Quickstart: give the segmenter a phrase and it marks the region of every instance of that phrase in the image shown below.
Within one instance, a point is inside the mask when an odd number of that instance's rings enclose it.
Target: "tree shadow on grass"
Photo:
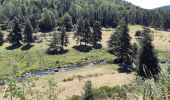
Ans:
[[[91,46],[83,45],[76,45],[78,46],[74,46],[73,48],[78,51],[81,52],[89,52],[93,49],[92,48]]]
[[[69,52],[69,50],[65,49],[63,50],[59,48],[60,49],[56,49],[51,48],[47,49],[47,52],[46,53],[50,55],[61,55],[65,54]]]
[[[5,48],[8,50],[13,50],[21,47],[23,45],[19,44],[13,44]]]
[[[95,49],[101,49],[102,48],[102,44],[98,43],[95,44],[94,43],[92,47]]]
[[[34,45],[29,44],[28,46],[28,44],[24,46],[20,49],[22,50],[25,51],[23,50],[28,50],[32,48]]]

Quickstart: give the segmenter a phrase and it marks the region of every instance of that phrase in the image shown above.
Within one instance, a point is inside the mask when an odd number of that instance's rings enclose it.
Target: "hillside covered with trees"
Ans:
[[[80,18],[86,18],[89,20],[91,27],[95,21],[99,21],[102,25],[102,26],[109,27],[116,27],[121,17],[125,17],[127,22],[131,24],[138,24],[160,28],[158,27],[170,28],[166,23],[169,19],[170,13],[166,11],[157,9],[153,10],[149,10],[143,9],[125,1],[121,0],[105,0],[107,1],[99,0],[92,1],[88,0],[1,0],[0,5],[0,15],[1,17],[0,21],[1,27],[2,29],[6,29],[11,28],[14,22],[14,18],[15,20],[16,18],[21,26],[26,23],[27,20],[29,20],[34,31],[38,31],[39,30],[44,31],[48,31],[57,26],[64,24],[68,30],[73,28],[72,24],[75,25]],[[67,24],[67,21],[71,21],[69,22]]]

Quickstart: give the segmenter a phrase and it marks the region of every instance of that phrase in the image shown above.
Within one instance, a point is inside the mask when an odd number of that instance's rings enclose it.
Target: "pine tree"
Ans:
[[[0,46],[3,44],[4,40],[3,38],[4,36],[1,30],[0,31]]]
[[[31,45],[29,44],[33,41],[32,34],[32,27],[29,20],[28,20],[25,25],[24,32],[23,31],[24,37],[24,42],[28,43],[27,44],[27,45]]]
[[[84,22],[83,18],[80,18],[77,23],[77,29],[75,33],[74,34],[74,38],[76,38],[76,42],[78,43],[79,41],[81,46],[81,39],[83,35]]]
[[[139,56],[139,65],[138,74],[143,77],[148,78],[156,78],[160,72],[161,69],[160,68],[159,63],[156,52],[153,45],[152,46],[152,41],[153,41],[152,37],[149,33],[149,29],[145,28],[147,29],[144,29],[142,34],[142,38],[140,42],[141,46],[141,48]]]
[[[50,54],[59,54],[61,50],[61,48],[57,45],[60,45],[60,38],[59,33],[55,31],[53,34],[51,41],[51,42],[48,49],[47,48],[47,53]]]
[[[53,28],[57,26],[57,21],[55,16],[53,12],[51,11],[50,10],[49,14],[51,18],[52,25],[52,29]]]
[[[37,32],[38,30],[39,23],[36,17],[34,16],[36,15],[30,15],[29,18],[32,28],[33,28],[33,32]]]
[[[166,18],[163,24],[163,27],[166,31],[166,29],[170,29],[170,18]]]
[[[66,31],[70,31],[73,27],[72,19],[70,15],[67,13],[61,18],[61,20],[60,24],[65,26],[66,30]]]
[[[14,44],[15,45],[20,45],[20,41],[22,40],[21,30],[19,26],[19,23],[17,19],[14,20],[14,25],[12,29],[12,33],[11,31],[10,34],[9,33],[8,38],[9,42]]]
[[[43,12],[41,16],[40,23],[39,28],[40,26],[41,31],[48,31],[52,30],[53,26],[52,23],[52,19],[50,15],[50,11],[46,8],[45,9],[44,7]]]
[[[67,47],[69,42],[68,40],[68,36],[66,32],[64,27],[61,27],[61,32],[54,32],[53,35],[50,45],[50,46],[47,51],[49,54],[58,54],[63,53],[64,49],[64,46]]]
[[[83,32],[82,41],[85,42],[85,46],[87,46],[87,44],[92,42],[92,33],[90,27],[89,21],[86,19],[85,18]]]
[[[84,100],[94,100],[94,96],[93,92],[92,85],[91,81],[87,81],[85,84],[84,89],[84,93],[85,91],[84,96]]]
[[[64,46],[68,46],[69,41],[68,40],[68,36],[66,32],[65,27],[61,27],[61,41],[60,39],[61,43],[62,51],[64,50]]]
[[[96,21],[95,22],[93,26],[93,35],[92,36],[94,46],[97,42],[100,42],[102,38],[102,34],[101,30],[102,30],[100,22]]]
[[[133,53],[132,46],[130,40],[131,42],[131,38],[128,33],[128,28],[127,24],[125,20],[121,20],[119,24],[119,27],[117,28],[115,33],[111,35],[110,40],[109,38],[108,45],[109,47],[112,52],[113,53],[117,56],[121,63],[124,63],[130,65],[133,63],[133,59],[132,57]]]

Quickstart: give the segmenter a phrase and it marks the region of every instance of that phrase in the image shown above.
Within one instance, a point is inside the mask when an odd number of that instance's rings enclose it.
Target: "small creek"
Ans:
[[[34,76],[39,76],[50,75],[61,72],[72,70],[78,69],[84,67],[90,67],[96,65],[104,65],[109,63],[105,60],[101,60],[103,61],[95,62],[96,63],[92,62],[84,65],[81,65],[77,66],[79,65],[68,66],[58,67],[44,70],[32,72],[27,73],[21,77],[18,77],[17,80],[26,80],[31,77]]]
[[[50,75],[55,74],[61,72],[72,70],[73,70],[85,67],[90,67],[96,65],[103,65],[110,64],[105,60],[104,60],[97,62],[93,63],[89,63],[85,65],[83,65],[77,66],[79,65],[68,66],[58,67],[44,70],[32,72],[27,73],[21,77],[17,78],[17,80],[26,80],[31,77],[34,76],[39,76]],[[170,67],[170,62],[161,62],[159,63],[161,67],[166,67],[166,66]]]

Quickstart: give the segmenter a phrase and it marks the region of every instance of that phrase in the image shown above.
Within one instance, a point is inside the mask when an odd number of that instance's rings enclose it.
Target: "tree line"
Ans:
[[[105,0],[107,1],[99,0],[92,1],[86,0],[82,0],[84,1],[78,0],[1,0],[0,3],[0,14],[1,18],[0,20],[1,28],[4,29],[11,28],[13,20],[16,18],[18,19],[18,23],[23,27],[22,25],[26,23],[26,20],[29,20],[33,28],[33,31],[48,31],[57,26],[62,25],[60,24],[65,24],[66,30],[70,30],[74,27],[71,25],[75,25],[81,17],[89,19],[89,23],[91,27],[96,20],[100,22],[102,26],[107,27],[117,27],[118,24],[121,17],[125,17],[127,22],[131,24],[140,24],[146,26],[150,26],[158,28],[163,28],[167,29],[170,28],[169,21],[170,13],[167,11],[158,9],[150,10],[143,9],[139,7],[135,6],[128,2],[121,0]],[[60,21],[63,20],[65,21]]]

